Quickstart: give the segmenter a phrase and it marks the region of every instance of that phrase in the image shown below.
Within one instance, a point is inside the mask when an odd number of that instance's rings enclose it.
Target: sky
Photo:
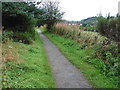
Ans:
[[[61,11],[64,11],[65,12],[65,16],[64,14],[63,19],[70,20],[78,21],[89,17],[96,16],[101,12],[103,16],[106,16],[109,12],[111,16],[115,15],[114,16],[118,13],[118,3],[120,0],[56,0],[60,2]]]
[[[85,19],[89,17],[97,16],[98,14],[102,13],[103,16],[105,16],[109,13],[111,14],[109,15],[115,16],[118,12],[118,3],[120,0],[54,0],[52,1],[56,1],[60,2],[61,11],[65,12],[64,17],[63,15],[63,19],[68,20],[81,21],[79,20]],[[4,1],[13,1],[11,0],[1,0]],[[35,0],[36,1],[42,1],[40,0]],[[17,0],[15,1],[19,1],[21,0]],[[31,1],[35,1],[33,0],[31,0]]]

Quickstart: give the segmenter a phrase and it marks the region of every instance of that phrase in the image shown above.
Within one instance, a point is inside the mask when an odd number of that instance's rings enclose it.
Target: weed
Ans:
[[[11,41],[3,44],[3,57],[4,59],[5,55],[9,55],[8,54],[14,58],[12,59],[7,60],[4,64],[5,64],[5,66],[3,72],[3,88],[54,88],[55,86],[54,80],[51,73],[50,67],[48,63],[47,56],[46,57],[45,53],[41,40],[39,38],[38,34],[36,34],[35,38],[35,42],[34,40],[33,44],[25,44],[17,42],[15,42]],[[12,48],[12,49],[8,47],[11,46]],[[18,55],[20,57],[15,57]]]

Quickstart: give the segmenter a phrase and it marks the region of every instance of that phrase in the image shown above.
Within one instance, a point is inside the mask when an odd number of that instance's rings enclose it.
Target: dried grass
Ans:
[[[6,62],[11,60],[15,62],[16,63],[21,63],[22,60],[21,59],[18,53],[19,51],[18,47],[19,49],[19,45],[17,48],[15,44],[14,46],[12,43],[12,41],[8,41],[8,42],[2,45],[3,50],[2,48],[3,52],[2,50],[2,59],[5,64]]]
[[[67,37],[68,38],[70,38],[76,41],[82,45],[93,46],[91,45],[99,44],[103,43],[103,42],[106,38],[100,35],[99,33],[95,32],[86,31],[80,30],[79,26],[80,27],[79,25],[70,25],[66,23],[57,23],[53,28],[53,30],[56,34]]]

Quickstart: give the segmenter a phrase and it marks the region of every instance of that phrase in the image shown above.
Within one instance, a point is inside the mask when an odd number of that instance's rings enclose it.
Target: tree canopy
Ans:
[[[44,25],[42,24],[47,24],[49,30],[57,21],[59,21],[62,17],[62,16],[64,13],[60,11],[59,4],[58,2],[49,1],[49,0],[48,1],[40,2],[30,2],[32,1],[26,2],[3,2],[2,5],[2,15],[3,21],[2,19],[3,23],[2,21],[4,27],[6,28],[10,28],[11,29],[12,27],[12,30],[19,30],[14,27],[19,26],[23,26],[27,24],[28,25],[26,22],[28,20],[29,23],[31,19],[32,21],[33,19],[37,22],[36,25],[39,26]],[[27,28],[24,29],[23,27],[24,30],[20,30],[23,31]]]
[[[45,12],[44,15],[44,23],[47,24],[47,28],[50,30],[55,23],[61,20],[63,15],[64,15],[64,12],[61,11],[59,6],[59,2],[54,2],[49,0],[45,0],[47,1],[43,2],[42,7]]]

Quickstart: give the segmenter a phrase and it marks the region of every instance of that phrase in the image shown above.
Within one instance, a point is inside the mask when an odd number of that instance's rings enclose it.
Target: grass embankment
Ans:
[[[82,71],[84,75],[93,86],[97,88],[114,88],[118,87],[109,79],[111,78],[108,78],[105,76],[101,74],[100,73],[100,69],[96,67],[99,65],[102,65],[99,63],[103,63],[102,61],[97,58],[93,56],[94,55],[93,53],[95,52],[94,49],[90,48],[87,49],[86,47],[86,49],[84,48],[78,43],[70,39],[63,37],[61,37],[61,36],[50,33],[46,33],[48,32],[44,33],[60,50],[68,59],[73,64]],[[92,61],[98,63],[97,64],[96,66],[95,64],[93,65],[90,64]],[[91,62],[87,63],[89,62],[86,63],[86,60],[88,60],[88,58],[90,62],[91,60]],[[93,57],[92,56],[95,58],[90,58],[88,57]]]
[[[48,65],[48,60],[43,47],[43,44],[39,38],[38,34],[36,34],[35,38],[37,39],[32,43],[34,44],[25,44],[17,42],[8,41],[7,43],[3,44],[3,59],[5,60],[4,62],[6,65],[3,72],[3,88],[7,88],[5,87],[12,88],[54,88],[55,86],[54,80],[51,74],[51,70],[49,64]]]

